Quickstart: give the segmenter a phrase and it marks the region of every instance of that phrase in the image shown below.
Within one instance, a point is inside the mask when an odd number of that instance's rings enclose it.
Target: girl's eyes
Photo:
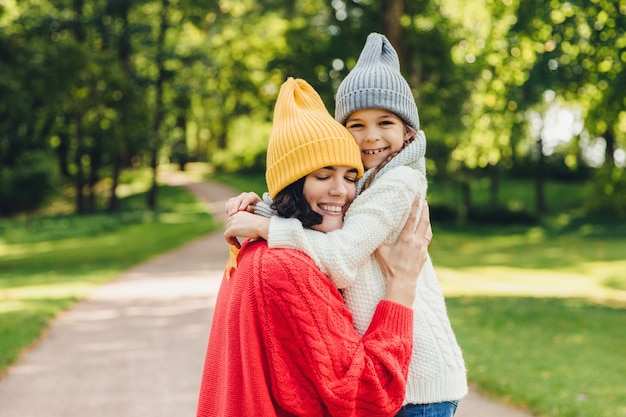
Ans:
[[[345,180],[351,183],[356,183],[357,181],[356,177],[344,177]]]
[[[357,129],[362,128],[365,126],[363,124],[359,123],[355,123],[353,124],[348,124],[346,127],[349,129]],[[381,126],[395,125],[395,122],[392,120],[385,120],[378,123]]]

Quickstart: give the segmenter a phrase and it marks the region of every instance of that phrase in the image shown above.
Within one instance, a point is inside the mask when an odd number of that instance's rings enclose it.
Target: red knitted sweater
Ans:
[[[361,339],[354,329],[351,316],[334,284],[321,272],[307,255],[292,249],[269,249],[265,241],[245,242],[239,256],[237,270],[232,272],[230,279],[223,278],[216,304],[203,373],[197,416],[392,416],[400,409],[405,395],[405,386],[412,346],[412,310],[396,303],[381,300],[367,333]]]

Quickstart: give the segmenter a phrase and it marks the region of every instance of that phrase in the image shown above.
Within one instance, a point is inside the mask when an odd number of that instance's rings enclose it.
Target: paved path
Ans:
[[[135,267],[122,275],[115,281],[98,288],[91,296],[57,318],[34,347],[25,353],[0,381],[0,417],[188,417],[195,416],[196,403],[213,306],[227,255],[227,247],[219,231]],[[207,209],[223,220],[224,201],[234,194],[229,188],[210,183],[189,183],[181,173],[167,176],[168,183],[186,187],[207,202]],[[491,401],[472,391],[459,407],[456,417],[530,417],[530,415]]]

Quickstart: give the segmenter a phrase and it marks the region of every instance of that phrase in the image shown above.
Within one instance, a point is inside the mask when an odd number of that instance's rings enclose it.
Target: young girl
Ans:
[[[408,242],[384,251],[381,263],[387,273],[387,291],[377,305],[371,325],[363,335],[356,333],[350,315],[337,288],[303,252],[292,249],[271,249],[264,240],[247,241],[222,280],[213,316],[197,410],[197,417],[230,416],[393,416],[402,405],[411,353],[413,313],[410,307],[413,303],[418,274],[427,259],[427,243],[422,238],[428,231],[429,220],[425,209],[415,231],[417,209],[413,210],[403,233]],[[359,149],[347,130],[329,115],[318,94],[305,81],[289,78],[281,88],[274,112],[274,121],[268,149],[267,185],[279,216],[291,217],[313,229],[329,232],[342,226],[343,212],[355,196],[355,183],[363,171]],[[406,262],[402,254],[407,251],[418,254],[413,262]]]
[[[259,202],[254,194],[243,194],[226,205],[231,214],[225,236],[232,243],[236,236],[267,236],[269,246],[296,248],[308,254],[343,292],[345,303],[354,316],[356,330],[361,334],[367,329],[377,303],[385,295],[385,282],[374,251],[382,243],[394,241],[406,219],[415,195],[425,196],[427,189],[425,174],[425,135],[419,128],[419,115],[410,87],[400,73],[398,56],[384,35],[372,33],[368,37],[357,64],[340,86],[337,93],[335,118],[346,126],[357,142],[366,172],[357,185],[357,197],[346,213],[343,228],[324,234],[304,229],[296,219],[266,218],[245,213],[249,204]],[[466,370],[460,349],[448,318],[444,298],[430,259],[425,266],[418,282],[414,310],[414,343],[404,405],[398,416],[453,416],[459,401],[467,392]],[[260,202],[256,206],[256,213],[268,214],[267,206]]]

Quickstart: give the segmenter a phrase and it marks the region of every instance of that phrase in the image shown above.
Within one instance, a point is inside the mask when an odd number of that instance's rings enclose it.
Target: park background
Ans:
[[[431,253],[448,300],[450,315],[468,364],[470,381],[484,391],[542,416],[626,416],[626,336],[626,174],[626,0],[418,0],[414,1],[214,0],[1,0],[0,7],[0,370],[6,370],[39,336],[51,318],[127,268],[220,227],[186,191],[161,184],[158,175],[180,169],[197,179],[222,182],[240,190],[264,191],[265,150],[271,127],[272,108],[281,83],[289,76],[307,79],[320,93],[332,114],[336,87],[354,65],[369,32],[384,32],[399,52],[403,73],[413,88],[428,143],[429,201],[435,232]]]

